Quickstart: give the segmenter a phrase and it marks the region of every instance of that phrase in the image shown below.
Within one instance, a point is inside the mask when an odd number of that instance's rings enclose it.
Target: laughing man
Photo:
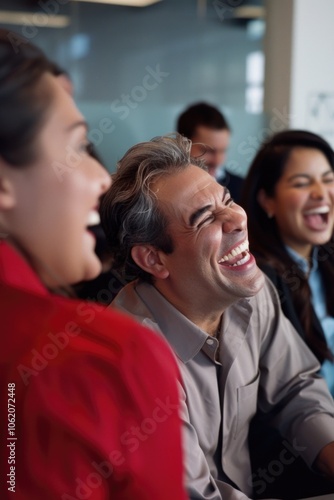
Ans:
[[[102,221],[114,258],[114,266],[137,279],[123,288],[112,304],[163,335],[176,355],[183,377],[181,392],[183,414],[187,489],[191,499],[230,500],[245,499],[253,496],[254,478],[251,468],[248,439],[250,421],[257,411],[263,412],[289,443],[296,448],[309,467],[334,479],[334,404],[324,381],[317,376],[318,363],[281,311],[278,298],[272,286],[259,269],[248,247],[246,214],[230,197],[229,191],[208,174],[202,164],[189,156],[191,142],[180,135],[156,138],[132,147],[120,161],[110,189],[103,201],[101,209]]]

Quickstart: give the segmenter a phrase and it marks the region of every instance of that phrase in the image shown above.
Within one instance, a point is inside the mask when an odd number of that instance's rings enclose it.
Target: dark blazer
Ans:
[[[311,473],[299,455],[296,460],[284,466],[284,469],[280,475],[275,477],[274,481],[266,484],[266,489],[262,495],[255,496],[256,499],[272,497],[277,498],[302,498],[307,490],[307,496],[333,493],[333,484],[326,479],[319,475]],[[265,415],[258,413],[254,418],[250,427],[249,438],[251,460],[253,471],[267,470],[269,465],[274,463],[280,456],[286,445],[286,440],[276,430],[272,428]],[[289,285],[275,269],[269,265],[258,263],[261,269],[267,275],[274,285],[279,295],[282,309],[285,315],[291,322],[301,337],[305,340],[305,334],[292,301],[291,292]],[[324,337],[324,332],[311,304],[312,312],[312,321],[314,330],[320,337]]]
[[[224,174],[220,177],[217,179],[218,183],[222,185],[227,187],[230,192],[233,199],[236,203],[240,203],[241,193],[242,188],[244,180],[243,178],[225,170]]]
[[[306,341],[305,334],[292,300],[291,290],[287,282],[283,280],[282,276],[280,276],[274,268],[259,262],[259,266],[262,270],[269,278],[273,283],[279,295],[282,309],[285,315],[291,322],[301,337]],[[317,336],[325,340],[325,336],[319,320],[311,304],[309,306],[312,310],[312,318],[313,330]]]

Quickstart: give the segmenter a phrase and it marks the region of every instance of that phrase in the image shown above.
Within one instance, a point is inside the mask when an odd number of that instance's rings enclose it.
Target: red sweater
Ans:
[[[29,266],[10,246],[2,242],[0,246],[0,327],[1,331],[0,374],[0,427],[1,431],[0,498],[20,500],[72,500],[76,499],[105,500],[183,500],[187,498],[183,485],[183,476],[177,382],[179,374],[175,360],[167,344],[154,333],[135,323],[131,319],[92,303],[68,299],[49,293]]]

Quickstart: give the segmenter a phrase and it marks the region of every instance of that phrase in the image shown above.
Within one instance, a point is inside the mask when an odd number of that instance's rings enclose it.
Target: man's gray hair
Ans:
[[[167,253],[171,253],[173,249],[173,243],[167,231],[168,220],[158,205],[156,195],[152,189],[152,185],[163,176],[171,175],[183,170],[191,164],[205,169],[204,162],[190,157],[191,141],[179,134],[175,134],[153,138],[151,141],[140,143],[130,148],[118,163],[116,172],[112,177],[112,184],[109,190],[103,198],[100,211],[102,225],[106,235],[113,259],[113,268],[119,270],[127,280],[140,277],[147,281],[152,281],[152,276],[137,266],[131,256],[131,250],[135,245],[144,244],[150,244]]]

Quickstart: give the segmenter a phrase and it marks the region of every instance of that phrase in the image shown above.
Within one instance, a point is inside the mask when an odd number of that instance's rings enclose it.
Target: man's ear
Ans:
[[[16,200],[14,186],[8,174],[8,168],[0,158],[0,210],[3,211],[8,210],[12,208],[16,205]]]
[[[169,276],[169,272],[165,266],[161,258],[161,252],[152,245],[137,245],[132,248],[131,253],[132,258],[134,261],[140,268],[154,276],[156,278],[165,279]]]

